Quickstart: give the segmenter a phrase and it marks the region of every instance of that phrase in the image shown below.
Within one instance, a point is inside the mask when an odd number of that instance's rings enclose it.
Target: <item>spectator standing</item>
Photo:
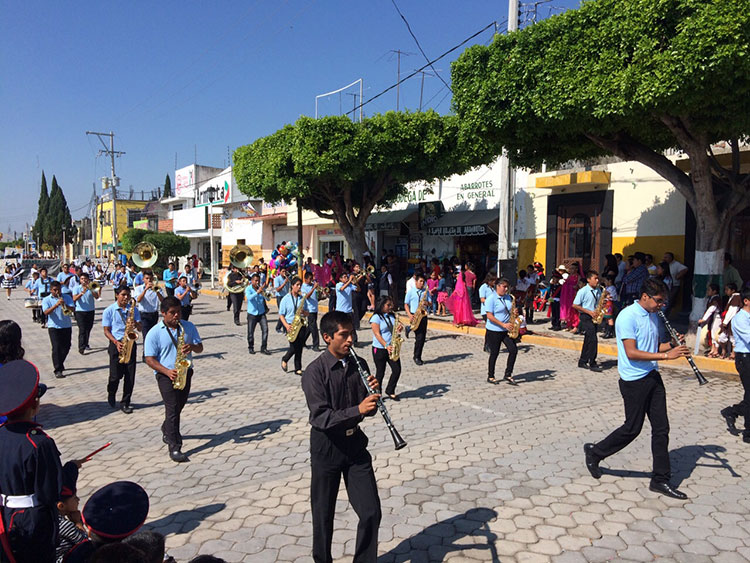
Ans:
[[[663,257],[663,261],[667,263],[669,267],[673,285],[670,291],[669,300],[665,314],[668,315],[670,310],[677,303],[677,295],[680,289],[682,281],[689,271],[688,267],[676,260],[672,252],[666,252]]]
[[[730,253],[725,253],[724,258],[723,283],[725,284],[734,283],[738,289],[743,287],[743,280],[738,270],[732,265],[733,261],[732,257]]]
[[[645,263],[645,255],[641,252],[636,252],[633,256],[633,266],[623,278],[624,306],[630,305],[639,299],[643,284],[649,277],[649,273]]]

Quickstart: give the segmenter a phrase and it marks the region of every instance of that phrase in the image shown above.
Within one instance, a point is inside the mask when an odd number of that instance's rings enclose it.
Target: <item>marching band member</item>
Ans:
[[[487,382],[493,384],[497,383],[495,377],[495,368],[501,344],[504,344],[509,353],[503,380],[512,385],[517,385],[512,375],[517,355],[517,346],[515,341],[509,336],[508,331],[512,329],[511,320],[512,300],[509,294],[510,284],[506,278],[500,278],[495,285],[495,291],[486,298],[485,305],[485,312],[487,316],[486,329],[486,340],[490,353],[488,364],[488,371]]]
[[[742,307],[731,320],[731,328],[735,341],[735,366],[739,375],[744,391],[743,399],[737,404],[721,409],[721,415],[725,420],[730,431],[737,434],[736,419],[740,416],[744,416],[744,426],[743,439],[744,443],[750,443],[750,289],[746,288],[741,291]]]
[[[248,352],[254,355],[254,331],[257,324],[261,325],[261,344],[260,353],[266,355],[271,355],[267,348],[268,330],[267,315],[268,309],[264,295],[263,295],[268,285],[268,279],[262,286],[260,282],[260,275],[255,271],[251,276],[251,283],[245,290],[245,294],[247,302],[247,332]]]
[[[289,279],[286,268],[283,267],[279,269],[279,273],[273,279],[274,290],[276,297],[277,307],[280,311],[281,302],[285,296],[289,293],[289,286],[288,288]],[[284,333],[284,326],[281,320],[281,315],[279,312],[279,319],[276,325],[276,333]]]
[[[187,285],[187,278],[183,275],[181,275],[178,281],[178,285],[174,292],[174,296],[181,301],[181,305],[182,309],[181,314],[181,318],[186,321],[188,320],[192,312],[192,300],[197,299],[197,293]]]
[[[312,335],[312,348],[315,352],[320,351],[319,342],[319,332],[317,323],[318,309],[318,296],[317,292],[318,286],[317,282],[313,282],[313,274],[310,272],[305,272],[304,277],[305,282],[301,287],[301,292],[306,295],[306,300],[308,315],[307,326],[308,336]]]
[[[625,415],[624,424],[598,443],[584,444],[585,464],[592,477],[598,479],[603,475],[598,463],[621,450],[640,435],[645,417],[648,415],[652,431],[651,447],[653,458],[653,472],[649,489],[668,497],[685,500],[688,496],[670,484],[671,472],[668,448],[669,430],[665,387],[658,369],[658,360],[668,360],[691,356],[687,346],[659,342],[659,319],[656,312],[666,304],[669,294],[667,286],[659,279],[647,279],[642,285],[640,294],[636,302],[622,310],[618,316],[615,324],[618,353],[619,388],[624,401]]]
[[[135,381],[137,350],[137,344],[133,343],[133,347],[130,359],[127,364],[119,364],[119,357],[122,350],[128,316],[130,312],[131,302],[130,289],[126,286],[119,286],[116,290],[116,302],[107,307],[102,314],[102,325],[105,336],[109,341],[108,351],[109,357],[109,376],[107,388],[109,406],[116,409],[116,395],[120,380],[124,379],[122,398],[120,402],[120,410],[128,415],[134,411],[130,404]],[[139,309],[134,310],[134,325],[139,332],[142,328]]]
[[[180,416],[189,396],[193,371],[192,363],[188,369],[186,383],[184,389],[175,389],[173,383],[178,374],[175,364],[179,337],[182,332],[185,343],[182,350],[188,360],[192,360],[192,353],[203,353],[202,341],[194,324],[181,319],[181,303],[176,297],[165,297],[161,303],[162,322],[151,330],[144,344],[146,363],[155,373],[159,389],[165,405],[165,418],[162,428],[163,440],[168,446],[170,459],[178,463],[190,461],[182,451],[183,440],[180,431]]]
[[[56,279],[61,285],[61,293],[63,294],[72,295],[71,282],[74,286],[78,281],[74,273],[70,271],[68,264],[62,264],[61,269],[62,270],[58,275]]]
[[[39,271],[40,276],[37,282],[37,287],[39,294],[39,298],[42,300],[50,294],[50,285],[53,280],[48,275],[48,270],[43,266]],[[41,328],[47,328],[47,319],[42,309],[39,311],[40,321],[42,325]]]
[[[40,277],[38,271],[33,271],[29,280],[25,283],[24,287],[30,298],[39,301],[39,286],[38,281]],[[32,318],[33,322],[42,322],[43,315],[38,307],[32,307]]]
[[[169,262],[168,269],[163,271],[162,275],[165,287],[166,292],[168,296],[173,296],[175,292],[176,281],[178,280],[179,276],[179,272],[176,271],[176,267],[174,262]]]
[[[301,294],[301,282],[300,278],[295,276],[291,281],[291,291],[282,299],[279,310],[279,317],[288,335],[295,317],[297,309],[300,305],[304,306],[301,313],[305,318],[308,314],[305,301],[305,296]],[[281,367],[284,372],[288,372],[288,360],[294,356],[294,364],[295,374],[302,375],[302,354],[306,337],[306,328],[304,325],[300,327],[299,332],[295,340],[289,343],[289,350],[286,352],[281,361]]]
[[[382,387],[386,365],[391,367],[391,375],[385,391],[386,395],[397,402],[399,398],[396,394],[396,386],[401,373],[401,367],[400,358],[392,361],[390,357],[393,350],[392,341],[397,321],[393,311],[393,300],[388,296],[379,298],[374,312],[370,319],[371,326],[373,333],[373,358],[376,368],[376,377],[379,387]]]
[[[164,297],[160,290],[154,290],[154,276],[152,270],[147,269],[142,272],[143,276],[143,283],[135,288],[134,295],[141,318],[142,330],[144,341],[150,329],[159,322],[159,306]]]
[[[360,291],[359,286],[353,283],[354,278],[344,270],[340,276],[340,280],[335,287],[336,300],[335,307],[336,311],[347,313],[351,316],[353,332],[352,336],[355,347],[358,341],[357,334],[357,330],[359,323],[353,311],[353,293]]]
[[[240,314],[242,307],[243,293],[239,292],[235,293],[229,291],[228,296],[229,302],[233,306],[234,324],[240,327]],[[230,289],[242,284],[243,277],[236,265],[231,265],[231,270],[227,278],[227,285]]]
[[[75,316],[78,329],[78,351],[82,356],[89,347],[89,339],[91,331],[93,327],[95,314],[95,301],[99,296],[98,292],[96,293],[90,289],[90,278],[88,273],[81,273],[80,279],[82,283],[73,286],[73,294],[72,298],[75,303]]]
[[[71,347],[72,329],[71,316],[63,314],[63,305],[72,310],[73,302],[69,294],[63,295],[61,289],[61,283],[53,280],[50,284],[50,294],[42,300],[42,310],[47,319],[47,326],[52,349],[52,359],[55,378],[64,378],[64,363]]]
[[[593,322],[593,318],[600,298],[602,290],[598,288],[599,282],[598,272],[590,269],[586,275],[587,284],[578,290],[572,305],[575,310],[579,312],[579,332],[584,332],[584,340],[578,364],[578,368],[589,369],[596,372],[601,372],[602,368],[596,362],[598,346],[597,329]]]
[[[428,308],[431,302],[431,297],[429,292],[425,286],[425,278],[423,273],[420,271],[415,273],[415,286],[407,292],[404,301],[404,307],[411,323],[420,305],[421,300],[425,298],[425,308]],[[422,354],[426,338],[427,326],[428,320],[426,312],[418,326],[414,331],[415,336],[414,359],[415,364],[419,366],[423,365]],[[406,336],[410,332],[409,327],[407,327]]]

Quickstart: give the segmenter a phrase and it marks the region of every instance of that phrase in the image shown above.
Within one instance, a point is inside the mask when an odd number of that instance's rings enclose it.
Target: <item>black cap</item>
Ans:
[[[47,386],[39,383],[39,372],[35,365],[25,360],[15,360],[0,366],[0,416],[8,415],[26,406],[33,398],[42,396],[47,391]]]
[[[93,493],[83,508],[82,515],[83,522],[95,534],[106,539],[122,539],[135,533],[144,523],[148,514],[149,500],[146,491],[138,484],[127,481],[118,481],[109,484]]]
[[[69,461],[62,467],[62,486],[60,496],[60,500],[65,500],[75,495],[77,491],[77,481],[79,473],[78,467],[74,461]]]

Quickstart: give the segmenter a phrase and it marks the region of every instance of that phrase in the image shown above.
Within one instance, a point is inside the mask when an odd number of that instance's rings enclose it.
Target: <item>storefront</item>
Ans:
[[[372,255],[380,257],[384,254],[392,254],[405,263],[410,259],[416,260],[422,253],[421,238],[417,225],[418,207],[413,205],[404,209],[375,212],[369,216],[366,225],[366,235],[368,246]]]
[[[494,266],[497,254],[499,215],[499,209],[485,209],[472,211],[454,211],[445,213],[426,228],[426,234],[423,245],[429,255],[441,256],[454,255],[460,259],[472,262],[479,268],[485,271]]]

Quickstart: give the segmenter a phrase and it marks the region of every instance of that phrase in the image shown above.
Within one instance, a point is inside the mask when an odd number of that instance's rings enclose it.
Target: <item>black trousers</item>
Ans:
[[[376,378],[381,389],[385,374],[386,365],[390,366],[391,370],[391,375],[389,379],[387,387],[385,389],[385,394],[395,394],[396,386],[400,377],[401,371],[401,366],[400,359],[395,361],[389,359],[389,352],[385,349],[377,348],[373,348],[373,358],[376,368]]]
[[[488,363],[488,377],[494,378],[497,359],[500,351],[501,344],[504,344],[509,354],[504,375],[509,378],[512,374],[518,352],[516,342],[509,336],[507,331],[494,331],[488,330],[486,333],[487,342],[490,352]]]
[[[170,452],[182,448],[183,440],[180,431],[180,419],[181,413],[188,399],[190,391],[193,372],[193,368],[188,368],[187,381],[184,389],[180,390],[174,389],[172,380],[163,374],[156,374],[157,384],[165,406],[165,418],[161,427],[163,435],[165,436]]]
[[[307,317],[308,325],[307,327],[308,331],[308,336],[312,335],[312,344],[313,348],[319,347],[319,331],[317,323],[318,312],[310,312]]]
[[[600,460],[619,452],[634,440],[641,432],[645,417],[648,416],[652,430],[652,439],[651,444],[653,460],[653,468],[652,483],[668,482],[671,476],[671,471],[668,451],[669,433],[669,425],[667,413],[666,392],[659,371],[653,370],[643,378],[633,381],[619,380],[620,391],[624,401],[625,423],[593,447],[592,454]]]
[[[173,297],[175,292],[175,288],[173,287],[165,287],[166,292],[168,296],[172,296]]]
[[[108,396],[115,396],[118,389],[120,380],[124,378],[122,397],[120,401],[122,405],[129,406],[130,404],[135,381],[136,364],[137,354],[137,344],[134,343],[129,364],[119,364],[119,355],[116,345],[110,341],[108,348],[109,360],[109,376],[107,388]]]
[[[378,531],[381,519],[381,509],[371,457],[366,448],[368,441],[365,434],[358,430],[351,436],[323,432],[312,427],[310,437],[310,446],[312,471],[311,482],[311,498],[313,529],[313,560],[317,563],[332,563],[331,548],[336,501],[342,474],[350,503],[359,519],[355,543],[354,563],[374,563],[377,558]]]
[[[57,510],[49,506],[38,506],[40,507],[21,509],[0,507],[5,525],[9,538],[10,546],[17,563],[52,563],[56,561],[55,552],[58,539],[58,521]],[[0,545],[0,561],[4,562],[9,561]]]
[[[279,319],[277,322],[275,329],[278,332],[286,332],[286,330],[283,324],[280,319],[280,315],[279,314]],[[283,297],[278,297],[277,295],[276,299],[277,307],[277,312],[280,308],[280,304]]]
[[[552,328],[561,328],[560,309],[560,301],[553,301],[550,303],[551,317],[551,324]]]
[[[89,343],[90,334],[94,323],[95,311],[76,311],[75,314],[76,323],[78,327],[78,347],[79,351],[83,351]]]
[[[186,321],[190,319],[189,318],[192,312],[193,307],[194,306],[190,305],[184,306],[185,305],[181,306],[181,319]]]
[[[64,371],[64,363],[67,357],[71,347],[72,332],[72,328],[65,328],[61,329],[53,328],[48,328],[52,351],[52,361],[55,373]]]
[[[306,327],[302,326],[294,342],[290,342],[288,351],[284,355],[282,359],[283,362],[288,362],[290,358],[294,357],[294,367],[295,371],[302,370],[302,353],[304,349],[304,345],[306,338]]]
[[[589,364],[596,361],[598,349],[598,341],[596,327],[593,322],[592,317],[587,314],[579,314],[579,331],[584,333],[584,339],[579,360],[579,364]]]
[[[148,333],[159,321],[159,312],[141,312],[142,333],[143,341],[144,343]]]
[[[425,316],[420,323],[417,328],[413,331],[415,336],[414,356],[413,356],[415,360],[422,360],[422,355],[426,337],[428,319],[426,315]]]
[[[735,352],[735,366],[739,374],[741,383],[744,389],[744,395],[741,402],[730,407],[730,413],[737,417],[741,416],[744,417],[744,424],[745,428],[744,433],[744,437],[750,437],[750,354]]]
[[[265,314],[259,315],[253,315],[247,314],[247,334],[248,350],[254,350],[254,332],[256,325],[260,324],[261,330],[261,350],[267,350],[268,330],[268,326],[267,319]]]
[[[231,293],[227,293],[226,300],[226,310],[229,311],[230,311],[232,303],[231,296],[232,295]]]
[[[244,298],[244,293],[230,293],[230,298],[232,303],[234,320],[239,323],[240,314],[242,310],[242,306]]]

